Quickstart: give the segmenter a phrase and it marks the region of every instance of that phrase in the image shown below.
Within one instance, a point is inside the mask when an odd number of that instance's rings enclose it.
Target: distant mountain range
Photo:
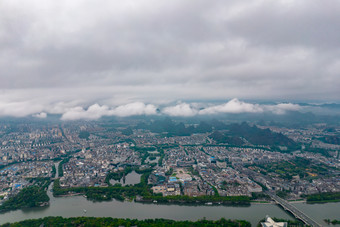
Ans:
[[[201,121],[198,125],[194,126],[185,126],[183,122],[176,123],[169,118],[163,120],[159,120],[152,122],[148,123],[140,123],[135,127],[138,129],[146,129],[152,132],[157,133],[163,133],[169,136],[188,136],[195,133],[211,133],[209,137],[219,143],[234,145],[238,146],[245,145],[247,142],[253,145],[260,145],[276,147],[280,146],[284,146],[290,149],[296,148],[298,146],[295,142],[284,135],[280,133],[275,133],[268,129],[261,129],[255,126],[251,126],[244,122],[240,124],[231,124],[227,125],[222,122],[217,120],[205,121]]]

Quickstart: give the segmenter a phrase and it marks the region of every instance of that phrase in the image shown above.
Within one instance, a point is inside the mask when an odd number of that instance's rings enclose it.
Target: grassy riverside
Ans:
[[[105,187],[85,187],[65,188],[61,188],[59,184],[58,178],[54,183],[53,192],[54,196],[59,196],[66,195],[70,193],[77,193],[84,194],[89,200],[98,201],[108,201],[114,199],[121,201],[125,199],[133,199],[138,196],[142,196],[142,199],[135,201],[140,202],[152,202],[156,201],[160,203],[170,203],[193,204],[197,204],[210,202],[217,203],[225,205],[250,205],[250,197],[244,196],[223,197],[221,196],[201,196],[197,197],[181,196],[170,196],[162,197],[164,196],[153,195],[150,191],[150,187],[142,183],[131,186],[122,186],[117,184],[113,186]]]
[[[328,193],[319,193],[311,195],[307,195],[307,203],[319,203],[336,202],[340,202],[340,192],[333,192],[335,193],[330,192]]]
[[[151,202],[156,201],[159,203],[170,203],[191,204],[202,204],[210,202],[215,204],[228,205],[250,205],[250,197],[244,196],[225,196],[227,197],[219,196],[203,196],[191,197],[183,195],[177,196],[164,196],[166,197],[153,195],[151,196],[144,196],[142,202]]]
[[[241,220],[230,220],[222,219],[215,221],[209,220],[187,221],[178,221],[163,219],[148,219],[144,220],[128,219],[107,218],[85,217],[66,218],[58,217],[47,217],[39,219],[32,219],[14,223],[6,223],[0,227],[16,227],[49,226],[108,226],[128,226],[151,227],[176,226],[189,227],[190,226],[207,227],[219,226],[232,227],[250,227],[251,225],[249,222]]]

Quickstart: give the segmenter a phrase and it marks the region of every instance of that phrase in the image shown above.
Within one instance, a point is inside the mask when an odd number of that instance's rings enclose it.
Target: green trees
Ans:
[[[225,196],[199,196],[195,197],[183,196],[165,196],[167,197],[153,195],[151,196],[144,196],[143,198],[145,202],[147,201],[151,202],[155,200],[161,203],[179,203],[196,204],[200,204],[210,202],[214,203],[218,203],[226,205],[250,205],[250,197],[246,196],[229,196],[223,197]]]
[[[123,178],[124,174],[126,175],[130,173],[134,170],[134,168],[127,166],[129,167],[124,167],[126,168],[122,171],[116,172],[112,172],[108,174],[107,175],[105,181],[109,186],[110,184],[110,179],[115,179],[113,180],[119,181]]]
[[[56,168],[54,164],[52,167],[52,169],[51,173],[53,174],[51,176],[53,179],[56,175]]]
[[[58,177],[63,177],[63,164],[67,163],[68,162],[70,158],[69,157],[64,159],[59,163],[58,168]]]
[[[328,167],[324,164],[318,163],[314,163],[307,159],[299,157],[295,157],[295,158],[288,161],[273,162],[264,164],[255,165],[251,165],[263,174],[267,174],[274,173],[280,175],[280,177],[284,179],[291,180],[294,176],[298,176],[302,179],[312,179],[316,178],[320,176],[329,176],[330,167]]]
[[[5,211],[28,207],[35,207],[43,205],[48,202],[49,202],[49,198],[46,192],[43,187],[33,186],[22,189],[16,196],[15,196],[4,202],[0,207],[0,211]]]
[[[321,193],[310,195],[307,196],[307,202],[309,203],[332,202],[340,201],[340,192],[333,192],[335,193],[330,192],[328,193]]]
[[[86,131],[81,131],[78,136],[80,139],[84,139],[88,140],[89,139],[90,133]]]
[[[11,224],[8,223],[1,226],[6,227],[11,227],[38,226],[109,226],[128,226],[151,227],[176,226],[189,227],[194,226],[211,227],[215,226],[234,227],[250,227],[251,225],[249,222],[241,220],[228,220],[223,218],[219,220],[215,221],[210,220],[186,221],[179,221],[163,219],[148,219],[144,220],[128,219],[122,219],[107,217],[103,218],[89,217],[77,217],[73,218],[51,217],[46,217],[44,218],[27,220]]]
[[[153,169],[148,169],[142,170],[134,169],[138,174],[142,174],[141,178],[141,182],[132,186],[131,185],[123,186],[116,184],[112,186],[106,187],[85,187],[63,188],[60,187],[59,179],[54,180],[53,193],[54,196],[58,196],[67,194],[70,192],[77,193],[81,193],[86,195],[88,199],[98,201],[107,201],[113,199],[122,201],[126,198],[133,198],[138,195],[151,195],[150,188],[147,184],[147,179]],[[125,170],[128,172],[133,170],[133,168]],[[107,178],[108,180],[111,178]]]
[[[340,220],[335,220],[337,219],[332,220],[328,219],[324,219],[324,220],[328,225],[333,224],[331,225],[336,225],[340,224]]]

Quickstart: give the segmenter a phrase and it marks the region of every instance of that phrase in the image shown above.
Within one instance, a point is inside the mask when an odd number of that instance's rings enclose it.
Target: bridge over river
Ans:
[[[279,197],[273,192],[267,191],[266,194],[268,195],[276,202],[286,210],[293,214],[296,218],[301,220],[302,221],[306,224],[310,226],[316,227],[320,227],[322,226],[310,217],[285,200]]]

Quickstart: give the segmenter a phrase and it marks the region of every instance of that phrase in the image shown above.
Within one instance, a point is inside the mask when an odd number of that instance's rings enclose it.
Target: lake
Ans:
[[[125,177],[125,181],[124,182],[123,178],[119,181],[117,181],[112,179],[111,178],[110,183],[113,185],[117,183],[119,183],[123,185],[123,186],[128,185],[132,185],[140,183],[140,180],[141,174],[139,174],[134,171],[132,171],[132,172],[126,175]]]

